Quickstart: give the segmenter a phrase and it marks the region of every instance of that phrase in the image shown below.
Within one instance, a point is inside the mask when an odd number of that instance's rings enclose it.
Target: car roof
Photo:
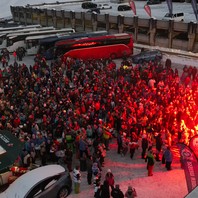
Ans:
[[[65,168],[59,165],[47,165],[35,169],[28,172],[16,179],[8,188],[8,189],[1,194],[0,193],[0,198],[3,197],[10,198],[15,197],[20,198],[24,198],[26,194],[33,186],[44,179],[65,172]]]
[[[156,49],[157,50],[153,49],[155,50],[146,50],[134,55],[132,55],[132,58],[141,57],[143,55],[149,55],[161,53],[161,51]]]

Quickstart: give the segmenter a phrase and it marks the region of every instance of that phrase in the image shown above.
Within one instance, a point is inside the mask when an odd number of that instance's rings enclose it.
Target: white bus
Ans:
[[[55,28],[51,26],[49,27],[36,27],[21,29],[13,31],[13,30],[2,31],[2,33],[0,30],[0,49],[6,48],[7,46],[7,36],[10,34],[26,33],[31,32],[49,30],[54,30]]]
[[[22,47],[26,49],[26,38],[30,36],[39,36],[43,35],[58,34],[62,34],[71,33],[75,32],[75,30],[71,28],[64,28],[62,29],[56,29],[44,31],[39,31],[23,33],[18,33],[8,34],[7,37],[7,47],[6,47],[9,52],[14,52],[18,47]]]
[[[6,27],[8,28],[4,27],[0,27],[0,33],[4,31],[11,31],[9,30],[13,31],[29,28],[38,28],[42,27],[42,26],[38,24],[36,25],[28,25],[26,26],[22,25],[11,27]]]

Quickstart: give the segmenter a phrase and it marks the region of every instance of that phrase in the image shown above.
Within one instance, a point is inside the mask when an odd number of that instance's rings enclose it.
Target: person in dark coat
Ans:
[[[132,160],[135,152],[135,149],[138,149],[139,145],[138,144],[138,138],[135,132],[132,132],[131,137],[131,141],[129,142],[130,152],[130,157]]]
[[[40,146],[40,151],[41,161],[41,165],[44,166],[46,165],[47,158],[46,149],[46,144],[44,141]]]
[[[163,142],[161,134],[159,133],[156,137],[156,161],[161,161],[159,156],[162,148]]]
[[[114,176],[110,169],[108,169],[106,175],[105,174],[105,179],[108,183],[110,187],[111,185],[112,190],[113,189],[115,181],[114,178]]]
[[[128,186],[128,188],[126,192],[125,193],[125,197],[128,198],[132,198],[137,197],[137,193],[134,187],[133,189],[132,186]]]
[[[110,190],[109,185],[107,180],[104,180],[103,185],[101,185],[101,187],[100,192],[101,190],[100,194],[101,198],[110,198]]]
[[[142,138],[142,155],[141,153],[142,159],[145,159],[146,151],[148,147],[149,143],[146,135],[144,134]]]
[[[165,166],[168,171],[171,170],[171,166],[173,158],[173,155],[171,151],[169,145],[165,151],[164,151],[165,165]]]
[[[87,147],[88,149],[88,144],[85,137],[83,135],[79,141],[79,145],[80,157],[81,159],[83,157],[83,153],[87,154],[86,155],[87,158],[88,156],[88,151]]]
[[[114,198],[124,198],[124,194],[119,187],[118,183],[117,185],[116,183],[115,188],[113,188],[111,192],[111,196]]]
[[[117,143],[118,147],[117,152],[119,155],[122,147],[122,138],[120,133],[118,133],[117,138]]]
[[[87,181],[90,186],[92,183],[92,171],[93,159],[91,155],[86,159],[87,169]]]
[[[72,162],[73,154],[72,149],[68,148],[65,150],[65,161],[67,165],[67,167],[70,173],[71,171],[72,173]]]
[[[101,188],[100,179],[99,178],[95,180],[94,185],[94,198],[101,198],[101,194],[100,196],[101,192]]]

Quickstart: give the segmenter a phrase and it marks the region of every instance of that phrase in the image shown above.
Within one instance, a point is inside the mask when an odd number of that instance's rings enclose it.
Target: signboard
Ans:
[[[180,143],[177,144],[180,150],[181,160],[182,165],[184,169],[187,185],[188,190],[189,194],[197,185],[198,187],[198,162],[196,157],[193,151],[187,145]]]
[[[0,133],[0,173],[4,172],[6,170],[11,166],[12,166],[15,161],[20,153],[21,153],[23,148],[24,148],[24,144],[16,137],[9,131],[3,130],[1,130]]]

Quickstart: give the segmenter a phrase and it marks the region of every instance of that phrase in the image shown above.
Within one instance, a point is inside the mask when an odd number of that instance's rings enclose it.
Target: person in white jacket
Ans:
[[[80,187],[81,179],[81,175],[79,166],[76,166],[73,171],[73,178],[74,186],[74,190],[76,194],[80,193]]]

